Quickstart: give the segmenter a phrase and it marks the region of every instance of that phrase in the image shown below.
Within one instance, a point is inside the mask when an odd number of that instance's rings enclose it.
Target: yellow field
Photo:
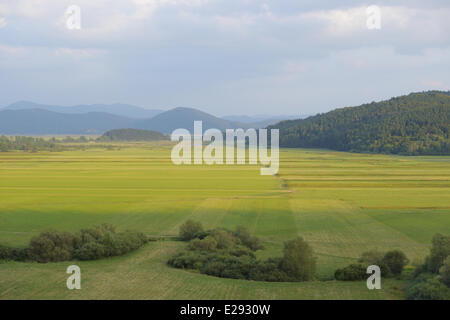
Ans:
[[[363,282],[338,282],[331,280],[335,269],[355,261],[362,252],[375,248],[386,250],[397,248],[403,250],[412,262],[421,261],[427,253],[432,236],[437,232],[450,235],[450,157],[408,157],[343,153],[319,150],[283,149],[280,154],[280,171],[278,176],[260,176],[258,166],[174,166],[170,160],[170,145],[121,145],[120,150],[91,149],[53,153],[0,153],[0,242],[15,246],[25,246],[31,237],[48,228],[71,231],[105,222],[117,225],[119,230],[136,229],[150,235],[176,235],[181,224],[188,219],[200,220],[206,228],[246,226],[264,241],[265,249],[257,253],[261,258],[281,254],[282,242],[300,235],[310,242],[318,258],[317,281],[305,283],[263,283],[216,278],[167,267],[165,263],[170,255],[184,243],[169,241],[152,243],[127,256],[88,262],[41,263],[0,262],[0,299],[38,298],[61,299],[71,298],[174,299],[389,299],[402,298],[403,280],[385,280],[381,291],[369,291]],[[65,267],[76,263],[82,268],[82,290],[74,292],[65,288]]]

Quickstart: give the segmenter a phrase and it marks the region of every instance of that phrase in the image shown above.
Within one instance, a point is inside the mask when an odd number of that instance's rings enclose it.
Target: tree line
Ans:
[[[63,147],[54,141],[48,140],[38,137],[34,137],[16,136],[14,137],[0,136],[0,152],[17,151],[35,152],[40,151],[62,151]]]

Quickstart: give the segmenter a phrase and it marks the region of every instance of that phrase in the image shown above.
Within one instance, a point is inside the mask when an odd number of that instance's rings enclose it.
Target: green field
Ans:
[[[74,231],[97,224],[112,223],[120,230],[135,229],[150,235],[176,235],[181,224],[188,219],[200,220],[206,228],[245,226],[264,241],[265,249],[258,253],[261,257],[280,255],[283,241],[302,235],[313,247],[318,260],[317,281],[302,283],[268,283],[216,278],[168,267],[164,263],[183,243],[169,240],[153,242],[126,256],[87,262],[39,263],[0,262],[0,299],[400,299],[405,280],[387,280],[382,282],[383,290],[368,291],[365,282],[340,282],[332,280],[335,269],[355,261],[362,252],[372,249],[388,250],[397,248],[404,251],[413,264],[422,261],[427,254],[432,236],[438,232],[450,235],[450,157],[410,157],[358,154],[318,150],[280,149],[280,171],[278,176],[260,176],[259,166],[175,166],[170,161],[171,145],[150,144],[124,145],[112,150],[90,148],[78,151],[29,153],[17,152],[0,153],[0,242],[15,246],[26,246],[31,237],[46,229]],[[82,271],[82,289],[71,291],[66,288],[66,267],[71,264],[78,264]]]

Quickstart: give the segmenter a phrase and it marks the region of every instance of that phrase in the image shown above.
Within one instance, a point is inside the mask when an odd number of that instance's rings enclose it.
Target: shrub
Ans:
[[[296,281],[307,281],[313,279],[315,271],[316,262],[313,253],[312,249],[307,242],[300,237],[290,241],[285,242],[284,249],[284,255],[281,262],[280,266],[281,270],[287,274],[291,280]]]
[[[445,259],[450,255],[450,236],[445,236],[441,234],[436,234],[432,240],[432,247],[430,251],[430,255],[427,261],[427,265],[428,271],[434,273],[438,273],[443,264]]]
[[[168,264],[169,265],[176,268],[200,270],[203,266],[208,260],[209,256],[205,252],[185,251],[186,252],[181,252],[177,254],[173,257],[169,259]]]
[[[195,238],[197,234],[198,234],[203,231],[203,227],[202,227],[201,223],[190,220],[189,220],[184,223],[184,224],[180,226],[179,233],[180,238],[185,241],[188,241]]]
[[[71,234],[67,232],[45,231],[39,235],[32,238],[30,242],[30,249],[29,253],[33,260],[44,263],[49,262],[53,262],[69,260],[72,258],[72,252],[74,245],[77,241],[76,237]]]
[[[28,248],[12,248],[10,252],[10,254],[11,260],[24,262],[27,261],[33,260],[33,258],[30,253],[30,249]]]
[[[402,272],[403,269],[409,261],[406,256],[402,251],[398,250],[393,250],[388,252],[387,252],[383,258],[383,261],[389,269],[391,273],[395,275],[395,276],[399,276]]]
[[[288,275],[283,271],[282,271],[280,267],[282,259],[280,258],[270,258],[265,261],[258,261],[251,269],[249,273],[249,279],[252,280],[259,281],[280,282],[284,282],[289,281]]]
[[[241,245],[237,245],[227,250],[225,250],[226,253],[233,256],[249,256],[254,258],[255,256],[253,252],[253,251],[248,248]]]
[[[9,247],[0,244],[0,260],[7,260],[11,259],[11,249]]]
[[[80,230],[79,235],[80,240],[81,244],[84,244],[88,242],[99,241],[103,238],[104,238],[106,234],[114,234],[115,232],[115,228],[113,225],[109,224],[103,224],[101,225],[92,227],[92,228]]]
[[[405,292],[407,299],[420,300],[446,300],[450,299],[450,273],[450,236],[445,236],[437,233],[432,240],[432,245],[429,256],[426,259],[424,264],[416,268],[412,279],[407,286]]]
[[[235,232],[234,231],[234,236],[240,240],[243,245],[254,251],[258,250],[263,248],[262,247],[261,241],[258,237],[252,236],[247,228],[241,226],[237,226]]]
[[[75,250],[74,255],[75,258],[81,260],[94,260],[99,259],[103,257],[105,257],[105,253],[106,251],[105,246],[100,243],[93,241],[91,241],[84,244],[79,248]]]
[[[366,266],[367,267],[371,265],[375,265],[379,267],[381,272],[381,276],[384,277],[389,277],[392,275],[390,270],[384,259],[385,254],[384,253],[377,250],[369,250],[371,251],[364,252],[358,260],[358,262]]]
[[[364,265],[360,264],[350,264],[350,265],[341,269],[336,270],[335,274],[335,278],[336,280],[347,281],[352,281],[363,280],[367,278],[368,276],[366,272],[368,268]]]
[[[434,276],[431,274],[426,274],[424,273],[419,276],[408,284],[405,291],[406,297],[409,300],[446,300],[450,299],[450,290]]]
[[[138,232],[128,231],[117,233],[112,229],[106,228],[96,228],[91,230],[87,229],[85,231],[85,235],[84,239],[91,239],[83,244],[79,247],[75,251],[73,256],[81,260],[93,260],[105,257],[122,255],[137,249],[149,241],[144,234]],[[100,232],[95,235],[98,230]],[[90,237],[86,237],[89,233]]]
[[[208,260],[200,270],[202,273],[214,276],[227,278],[242,279],[248,279],[249,271],[254,264],[255,263],[254,258],[247,256],[233,256],[225,254],[217,254],[210,257]]]
[[[446,285],[448,287],[450,287],[450,256],[446,258],[442,267],[441,267],[439,272],[440,276],[440,281]]]
[[[215,240],[217,243],[217,248],[220,249],[229,249],[235,245],[237,244],[233,235],[230,231],[224,229],[220,229],[213,232],[212,236]]]
[[[198,250],[215,251],[217,248],[217,242],[213,237],[209,236],[205,237],[207,238],[201,239],[193,239],[193,240],[189,242],[188,247],[189,250]]]

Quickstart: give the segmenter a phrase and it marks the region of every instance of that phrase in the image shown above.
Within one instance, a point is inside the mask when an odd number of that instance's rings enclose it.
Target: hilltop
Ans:
[[[283,121],[268,128],[280,128],[280,146],[285,147],[294,147],[325,148],[343,151],[419,155],[450,154],[450,142],[449,138],[450,126],[450,92],[429,91],[429,92],[414,93],[379,102],[374,102],[355,107],[340,108],[329,112],[304,119]]]

